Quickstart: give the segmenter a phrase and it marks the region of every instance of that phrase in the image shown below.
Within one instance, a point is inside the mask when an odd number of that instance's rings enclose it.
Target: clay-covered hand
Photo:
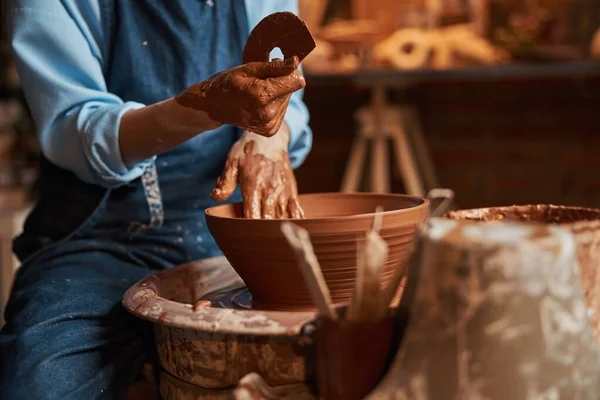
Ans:
[[[290,97],[294,92],[305,87],[306,83],[298,68],[299,64],[299,58],[295,56],[284,61],[278,59],[271,61],[249,63],[220,72],[207,80],[194,85],[184,91],[176,97],[176,101],[183,106],[206,112],[211,119],[220,124],[228,124],[237,126],[263,136],[269,137],[275,135],[281,128]]]
[[[266,138],[247,131],[242,136],[234,145],[229,153],[224,171],[211,195],[215,201],[224,201],[232,194],[239,182],[243,199],[243,208],[244,218],[255,219],[299,219],[304,218],[304,213],[298,201],[298,193],[296,180],[291,166],[287,149],[289,141],[289,130],[284,124],[279,132],[271,138]]]

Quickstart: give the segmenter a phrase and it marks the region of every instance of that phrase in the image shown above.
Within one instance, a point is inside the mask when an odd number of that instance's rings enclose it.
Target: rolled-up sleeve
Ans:
[[[94,1],[76,2],[53,0],[14,0],[9,4],[8,27],[14,59],[26,98],[35,122],[42,152],[53,163],[72,172],[84,181],[110,188],[119,186],[139,177],[152,159],[132,166],[127,166],[123,163],[118,144],[120,119],[127,111],[143,107],[141,103],[127,102],[108,92],[102,69],[101,32],[99,25],[98,6]]]
[[[308,125],[309,121],[309,113],[307,108],[302,100],[303,90],[297,92],[292,95],[284,120],[290,131],[290,138],[289,153],[291,164],[294,169],[299,167],[304,161],[308,155],[312,146],[312,132]]]

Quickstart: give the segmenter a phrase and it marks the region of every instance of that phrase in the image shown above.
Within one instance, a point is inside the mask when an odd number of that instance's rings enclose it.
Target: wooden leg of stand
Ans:
[[[401,128],[398,128],[394,130],[392,137],[396,150],[396,162],[404,183],[407,193],[414,196],[424,196],[424,188],[419,175],[417,166],[414,157],[414,152],[406,134],[405,130]]]
[[[371,174],[371,189],[373,192],[386,193],[390,193],[390,188],[389,165],[387,147],[387,139],[386,132],[388,128],[389,120],[389,114],[386,97],[386,90],[384,86],[377,86],[372,89],[372,101],[370,111],[371,123],[374,129],[372,136],[373,148],[372,147]]]
[[[371,177],[371,186],[373,192],[386,193],[390,193],[390,185],[388,153],[386,137],[380,134],[373,141]]]
[[[423,179],[428,190],[439,187],[439,185],[435,171],[429,148],[423,134],[416,110],[410,108],[405,111],[404,115],[405,125],[410,136],[417,160],[419,166],[420,166]]]
[[[363,166],[366,153],[366,139],[363,134],[359,132],[355,138],[352,145],[348,161],[341,188],[341,192],[354,192],[358,190]]]

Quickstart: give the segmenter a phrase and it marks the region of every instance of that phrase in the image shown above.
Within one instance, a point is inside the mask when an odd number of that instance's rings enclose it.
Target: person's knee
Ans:
[[[45,391],[41,392],[33,388],[27,386],[29,385],[21,385],[17,382],[4,382],[0,377],[0,398],[3,399],[19,400],[40,399],[47,399],[48,397]]]
[[[3,357],[0,361],[0,399],[19,400],[23,399],[74,400],[93,398],[102,399],[124,398],[131,384],[136,378],[146,358],[146,354],[140,338],[133,337],[120,343],[85,340],[78,338],[76,342],[66,339],[61,345],[61,337],[49,335],[47,341],[32,345],[31,337],[26,333],[19,337],[13,337],[8,344],[4,339],[0,343],[0,351]],[[70,336],[68,331],[63,336]],[[86,327],[80,327],[80,332]]]
[[[36,366],[32,368],[24,368],[24,365],[19,360],[11,366],[4,361],[2,363],[2,369],[0,375],[0,399],[22,400],[37,399],[54,399],[65,398],[61,395],[66,392],[62,389],[63,383],[54,379],[53,374],[46,373],[44,366]]]
[[[146,355],[147,349],[142,340],[145,333],[152,332],[151,328],[143,325],[122,307],[121,300],[123,294],[130,284],[127,271],[131,265],[107,256],[97,260],[105,264],[116,263],[123,272],[123,279],[107,279],[104,269],[96,266],[80,254],[66,254],[43,265],[29,265],[26,273],[20,275],[14,286],[6,316],[6,325],[0,332],[0,399],[58,399],[121,398],[139,371]]]
[[[0,334],[0,399],[55,399],[122,398],[139,371],[146,356],[146,348],[137,321],[118,304],[107,304],[100,311],[82,308],[83,302],[76,305],[59,298],[45,310],[44,305],[37,301],[30,300],[21,306],[16,307]],[[45,294],[44,290],[38,290],[37,294]]]

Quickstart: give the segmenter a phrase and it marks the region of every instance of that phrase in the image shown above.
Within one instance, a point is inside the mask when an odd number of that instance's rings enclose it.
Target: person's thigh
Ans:
[[[152,334],[152,326],[129,315],[121,304],[122,295],[132,284],[153,272],[121,246],[82,241],[64,244],[58,249],[48,251],[19,270],[5,315],[6,323],[0,332],[0,399],[124,399],[131,383],[136,377],[148,354],[148,340]]]

